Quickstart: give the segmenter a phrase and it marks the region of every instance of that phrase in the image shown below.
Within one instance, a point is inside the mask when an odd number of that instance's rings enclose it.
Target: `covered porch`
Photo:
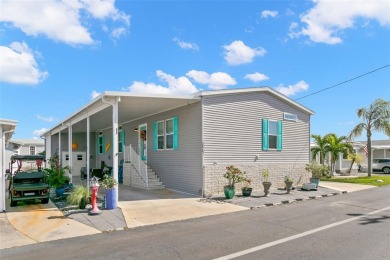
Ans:
[[[153,134],[151,126],[146,124],[146,118],[162,112],[189,105],[200,100],[196,97],[186,96],[144,95],[122,92],[105,92],[76,112],[42,135],[45,137],[46,159],[57,156],[63,166],[69,165],[71,169],[70,177],[86,175],[86,184],[89,185],[89,179],[93,173],[102,170],[103,165],[110,167],[113,178],[120,182],[120,173],[126,171],[129,175],[130,167],[134,167],[139,176],[143,179],[147,186],[150,184],[147,167],[148,163],[147,152],[153,144],[149,142],[147,136]]]

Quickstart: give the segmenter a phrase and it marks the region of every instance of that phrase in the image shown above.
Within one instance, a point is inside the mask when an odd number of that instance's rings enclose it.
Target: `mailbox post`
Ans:
[[[91,205],[92,203],[92,208],[89,213],[89,215],[97,215],[101,213],[97,206],[97,195],[99,186],[100,186],[98,182],[99,178],[98,179],[95,175],[94,177],[90,179],[90,186],[92,189],[92,200]]]

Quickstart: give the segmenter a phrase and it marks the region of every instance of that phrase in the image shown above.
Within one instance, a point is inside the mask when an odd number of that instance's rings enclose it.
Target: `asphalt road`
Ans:
[[[261,209],[251,210],[158,225],[76,238],[60,240],[50,242],[0,250],[1,259],[138,259],[295,259],[390,259],[390,186],[386,186],[353,193]]]

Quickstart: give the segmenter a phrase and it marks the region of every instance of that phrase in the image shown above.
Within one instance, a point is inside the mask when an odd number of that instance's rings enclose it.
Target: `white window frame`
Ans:
[[[274,120],[268,120],[268,149],[271,150],[277,150],[278,146],[278,121]],[[276,138],[276,146],[275,148],[271,147],[273,148],[270,147],[271,141],[270,143],[270,139],[269,137],[271,136],[275,136]],[[271,134],[270,129],[270,127],[271,123],[275,123],[276,127],[276,132],[275,134]]]
[[[173,150],[173,145],[174,131],[174,127],[173,123],[174,124],[173,120],[174,122],[173,118],[170,118],[165,120],[164,129],[164,134],[165,150]],[[172,121],[172,128],[172,132],[169,134],[166,132],[167,122],[168,121]],[[167,136],[170,135],[172,135],[172,148],[167,148]]]
[[[283,116],[284,120],[292,121],[297,122],[298,119],[296,114],[287,113],[283,113]],[[293,117],[295,118],[290,118]]]
[[[161,121],[157,121],[156,128],[157,126],[157,137],[156,135],[157,141],[157,150],[160,151],[165,150],[166,141],[165,140],[165,120],[159,120]],[[163,136],[161,137],[163,137],[163,148],[160,148],[159,145],[159,137]],[[162,123],[163,127],[163,133],[161,134],[159,134],[159,123]]]
[[[36,154],[36,146],[29,146],[29,155],[37,155]],[[33,150],[33,154],[32,153]]]
[[[103,154],[104,152],[103,136],[103,132],[99,132],[98,135],[98,154]],[[101,138],[103,139],[100,139]]]

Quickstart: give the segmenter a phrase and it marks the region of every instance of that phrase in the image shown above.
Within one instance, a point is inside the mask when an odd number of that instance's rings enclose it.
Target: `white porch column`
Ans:
[[[119,184],[118,175],[118,164],[119,166],[118,159],[118,109],[120,98],[116,98],[116,99],[113,105],[113,116],[112,114],[113,122],[113,140],[112,144],[113,148],[113,177]],[[118,201],[119,187],[116,193],[116,201]]]
[[[5,157],[5,136],[3,133],[3,127],[1,123],[0,126],[0,146],[1,144],[0,153],[0,183],[1,187],[0,202],[1,203],[0,208],[1,212],[5,211],[6,207],[5,206],[5,194],[6,196],[5,189],[5,164],[6,166]]]
[[[90,118],[91,117],[87,116],[87,153],[86,157],[87,161],[86,169],[87,177],[87,188],[88,192],[90,188],[90,182],[89,184],[90,176],[90,170],[89,172],[90,166]]]
[[[47,163],[52,156],[51,149],[51,136],[52,138],[50,131],[49,134],[45,136],[45,150],[46,154],[45,156],[46,158],[45,167],[48,167]]]
[[[59,141],[58,160],[59,164],[62,165],[62,154],[61,149],[62,151],[61,144],[61,131],[59,131],[58,134]]]
[[[69,154],[68,163],[70,175],[70,181],[72,184],[73,164],[72,146],[72,126],[71,124],[68,128],[68,152]]]

